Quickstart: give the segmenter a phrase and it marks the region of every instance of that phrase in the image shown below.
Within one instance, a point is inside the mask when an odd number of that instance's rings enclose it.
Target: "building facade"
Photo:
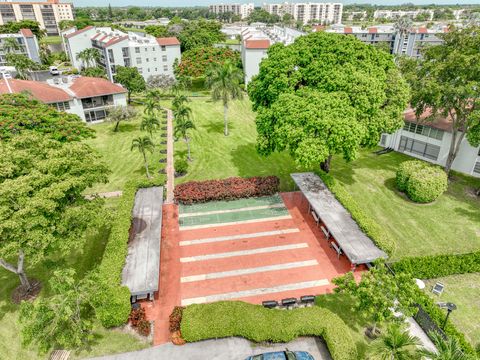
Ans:
[[[52,105],[58,110],[78,115],[84,121],[90,123],[100,122],[104,120],[108,113],[108,109],[114,106],[127,106],[127,91],[122,86],[101,78],[97,78],[74,76],[67,77],[57,78],[44,82],[12,79],[7,77],[0,79],[0,94],[28,92],[36,99],[44,103]]]
[[[62,34],[66,51],[74,67],[80,69],[86,66],[78,57],[78,53],[88,48],[96,48],[100,53],[100,60],[97,65],[105,68],[109,79],[113,81],[117,66],[130,67],[136,67],[141,75],[147,80],[152,76],[165,74],[174,77],[174,64],[176,59],[181,60],[180,42],[175,38],[158,38],[148,35],[142,35],[131,32],[127,33],[109,28],[99,28],[90,26],[80,30],[70,29]]]
[[[433,21],[434,11],[429,9],[419,9],[417,10],[411,10],[407,11],[399,10],[376,10],[374,13],[374,19],[385,19],[394,20],[399,19],[403,17],[407,17],[413,19],[417,18],[420,15],[424,15],[428,21]]]
[[[42,29],[46,30],[47,35],[60,35],[59,23],[64,20],[74,20],[72,3],[61,3],[60,0],[48,0],[43,2],[37,1],[38,2],[0,0],[0,26],[11,22],[15,22],[23,20],[32,20],[37,21]]]
[[[0,66],[6,66],[6,55],[10,52],[25,55],[33,61],[37,63],[41,63],[40,56],[39,46],[38,41],[36,37],[30,29],[22,29],[16,34],[0,34]],[[18,44],[17,49],[9,48],[9,41],[6,39],[13,39]]]
[[[381,136],[380,145],[386,148],[391,148],[396,151],[442,166],[446,164],[452,139],[451,124],[448,119],[438,118],[434,121],[417,120],[413,110],[409,110],[405,112],[405,126],[393,134],[384,134]],[[474,147],[469,144],[468,140],[464,138],[462,142],[457,156],[452,165],[453,170],[477,177],[480,177],[480,147]]]
[[[310,22],[314,22],[322,24],[340,24],[342,20],[343,10],[343,4],[339,3],[292,3],[284,2],[286,3],[268,4],[264,4],[263,9],[272,14],[282,16],[286,14],[290,14],[294,20],[302,22],[306,24]]]
[[[214,4],[209,6],[209,12],[217,14],[228,13],[232,13],[238,16],[242,19],[246,19],[254,10],[254,3],[248,3],[242,4],[238,3],[232,4],[226,4],[222,3],[220,4]]]

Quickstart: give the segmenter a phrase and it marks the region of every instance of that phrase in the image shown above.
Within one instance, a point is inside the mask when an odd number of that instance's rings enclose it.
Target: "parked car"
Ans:
[[[313,356],[309,353],[304,351],[295,351],[293,352],[288,350],[283,351],[263,353],[263,354],[256,355],[249,357],[244,360],[314,360]]]
[[[60,73],[60,72],[56,66],[50,66],[49,69],[49,73],[52,75],[59,75]]]

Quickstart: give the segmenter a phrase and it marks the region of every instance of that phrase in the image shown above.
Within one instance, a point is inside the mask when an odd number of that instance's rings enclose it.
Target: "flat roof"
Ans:
[[[132,296],[145,295],[158,291],[160,260],[161,228],[162,222],[163,187],[140,188],[136,194],[134,207],[132,213],[132,227],[130,233],[128,252],[122,274],[122,284],[129,288]]]
[[[378,248],[369,237],[365,235],[358,225],[353,219],[351,215],[335,197],[321,179],[320,177],[312,172],[298,173],[290,174],[293,180],[327,228],[344,253],[353,264],[363,264],[372,262],[379,258],[388,258],[387,254]]]

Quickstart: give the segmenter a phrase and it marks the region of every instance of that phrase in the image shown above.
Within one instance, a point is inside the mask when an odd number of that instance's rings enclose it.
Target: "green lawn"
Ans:
[[[221,103],[214,103],[207,99],[201,99],[193,99],[189,104],[193,112],[193,117],[197,130],[191,131],[191,144],[193,161],[190,165],[189,173],[185,177],[177,179],[177,183],[193,180],[201,180],[231,177],[235,176],[248,177],[253,176],[276,175],[281,179],[281,189],[285,191],[293,190],[293,183],[288,174],[299,170],[289,155],[285,153],[277,153],[267,157],[262,157],[255,152],[256,131],[254,122],[255,116],[251,109],[250,101],[246,99],[232,103],[229,110],[229,124],[230,134],[227,138],[223,134],[223,107]],[[176,156],[186,156],[186,144],[180,139],[175,145]]]
[[[61,36],[45,36],[41,39],[41,43],[48,44],[60,44],[62,43],[62,39]]]
[[[118,132],[113,132],[114,124],[110,123],[96,124],[91,126],[96,132],[96,138],[87,140],[88,144],[100,152],[104,160],[112,172],[109,177],[109,182],[106,184],[98,184],[93,188],[88,190],[88,193],[113,191],[122,190],[126,182],[130,180],[146,178],[145,169],[142,156],[138,150],[131,151],[131,143],[134,138],[147,135],[147,133],[140,130],[141,112],[136,120],[129,122],[121,123]],[[167,156],[159,153],[160,149],[165,149],[166,145],[159,145],[161,141],[167,139],[159,137],[164,131],[160,130],[154,134],[154,142],[158,145],[153,154],[147,152],[147,157],[149,164],[149,169],[152,176],[157,175],[159,170],[164,168],[164,164],[159,163],[159,160]],[[162,124],[161,127],[167,126]]]
[[[0,359],[30,360],[47,359],[48,355],[38,355],[35,349],[25,349],[21,347],[20,328],[18,321],[18,313],[19,307],[11,302],[10,297],[12,292],[19,284],[18,276],[0,267]],[[89,271],[101,260],[109,231],[105,229],[97,236],[90,236],[83,250],[72,254],[66,259],[51,259],[33,268],[27,266],[27,274],[46,284],[53,271],[57,268],[64,267],[71,267],[75,269],[79,278],[83,277]],[[91,348],[78,354],[72,354],[72,358],[88,357],[113,353],[132,351],[148,347],[149,344],[139,341],[134,337],[116,330],[106,330],[97,324],[94,333],[94,341]],[[106,206],[113,211],[118,199],[108,199]],[[40,296],[48,296],[48,289],[44,287]]]
[[[442,278],[429,280],[426,283],[426,291],[437,301],[448,302],[452,302],[456,304],[458,308],[451,314],[449,319],[455,324],[457,328],[465,334],[468,341],[475,347],[480,346],[480,273],[475,273],[471,274],[455,275]],[[437,281],[443,283],[445,287],[443,294],[439,296],[432,294],[431,290],[433,286]]]
[[[405,155],[394,152],[379,156],[366,151],[355,161],[348,163],[337,157],[332,161],[332,175],[342,183],[360,205],[382,226],[391,233],[397,244],[397,251],[395,257],[430,255],[450,253],[463,253],[480,250],[480,199],[473,196],[470,190],[474,187],[480,187],[480,179],[463,176],[456,176],[450,182],[448,191],[432,204],[417,204],[410,201],[395,189],[395,172],[400,163],[411,158]]]

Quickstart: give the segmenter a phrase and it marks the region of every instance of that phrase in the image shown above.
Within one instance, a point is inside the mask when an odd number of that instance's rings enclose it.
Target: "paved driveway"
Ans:
[[[149,360],[154,359],[177,360],[242,360],[249,356],[271,351],[283,351],[287,346],[289,350],[296,351],[307,351],[311,353],[315,360],[332,360],[324,342],[317,338],[300,338],[287,344],[264,345],[254,344],[241,338],[226,338],[228,339],[210,340],[187,344],[183,346],[176,346],[170,343],[135,352],[121,354],[96,358],[94,360]]]

